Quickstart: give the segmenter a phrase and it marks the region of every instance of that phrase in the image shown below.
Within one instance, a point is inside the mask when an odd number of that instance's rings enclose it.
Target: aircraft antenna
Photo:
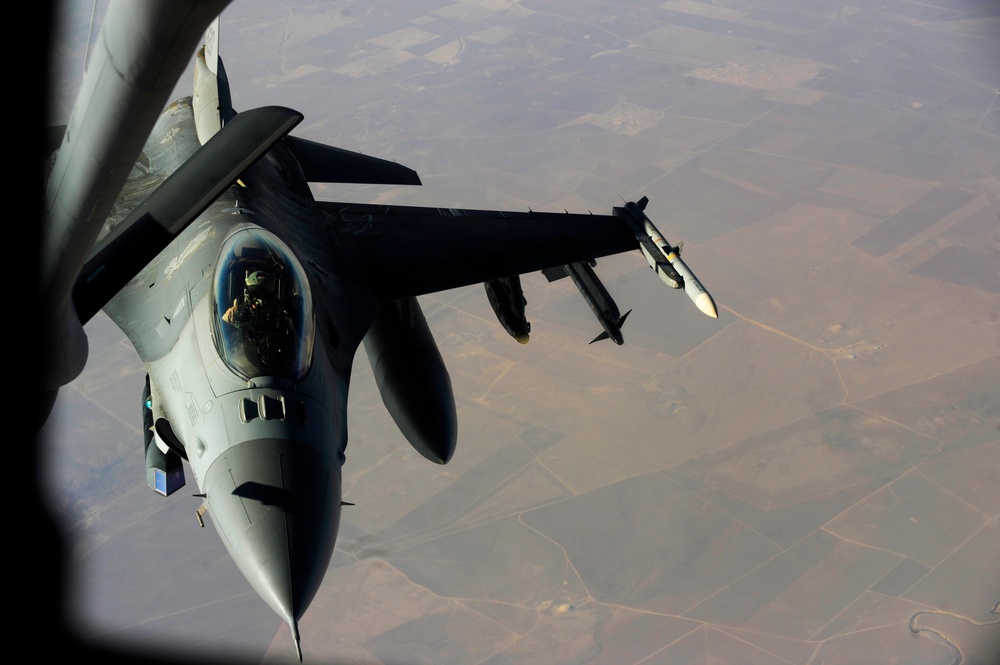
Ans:
[[[290,622],[290,626],[293,640],[297,656],[300,663],[301,663],[303,659],[300,641],[300,637],[298,629],[297,622],[293,620]]]

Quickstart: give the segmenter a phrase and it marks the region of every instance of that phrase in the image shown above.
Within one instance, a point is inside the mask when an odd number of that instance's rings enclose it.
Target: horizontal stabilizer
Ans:
[[[73,302],[81,323],[85,323],[154,258],[252,164],[283,136],[302,120],[302,114],[284,107],[263,107],[242,113],[226,125],[156,189],[151,196],[112,231],[83,267],[73,289]]]
[[[299,163],[308,182],[323,183],[380,184],[391,185],[422,185],[419,176],[415,171],[393,161],[373,157],[296,137],[288,137],[286,143]]]

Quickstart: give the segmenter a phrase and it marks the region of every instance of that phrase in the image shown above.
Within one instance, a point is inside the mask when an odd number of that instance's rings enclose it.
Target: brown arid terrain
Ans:
[[[423,188],[315,186],[319,199],[456,207],[610,212],[611,206],[647,195],[647,212],[712,291],[721,313],[711,321],[655,278],[638,252],[600,260],[596,269],[628,318],[624,346],[589,342],[601,329],[569,280],[549,283],[539,274],[523,276],[532,341],[519,346],[499,326],[479,285],[421,299],[454,384],[460,426],[458,451],[448,466],[432,466],[407,445],[382,405],[363,352],[351,384],[344,515],[333,563],[300,628],[306,663],[643,663],[704,663],[989,665],[1000,656],[1000,18],[993,2],[800,2],[796,0],[540,1],[274,2],[235,0],[222,16],[222,49],[237,109],[280,103],[306,115],[296,135],[398,161],[420,172]],[[146,489],[139,416],[144,370],[123,334],[101,315],[88,326],[92,356],[82,377],[61,392],[42,450],[45,496],[69,547],[67,615],[86,644],[179,659],[277,663],[292,659],[288,627],[251,591],[213,530],[197,528],[195,488],[165,499]],[[90,5],[69,8],[58,52],[77,63],[86,47]],[[53,120],[71,104],[75,71],[67,67]]]

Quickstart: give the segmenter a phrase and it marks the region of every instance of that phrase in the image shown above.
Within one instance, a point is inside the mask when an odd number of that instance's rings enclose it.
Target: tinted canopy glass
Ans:
[[[303,268],[287,246],[271,233],[258,227],[239,229],[224,242],[216,266],[212,305],[214,314],[212,328],[217,350],[227,365],[244,379],[262,376],[280,376],[299,381],[306,373],[311,363],[314,333],[314,320],[310,290]]]

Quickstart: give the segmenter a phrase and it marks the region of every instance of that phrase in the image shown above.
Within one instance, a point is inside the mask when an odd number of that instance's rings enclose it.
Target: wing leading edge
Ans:
[[[518,212],[340,203],[318,203],[327,223],[344,230],[354,238],[369,269],[369,278],[378,298],[383,301],[412,297],[577,262],[586,261],[639,248],[637,238],[621,220],[611,215],[538,212]]]

